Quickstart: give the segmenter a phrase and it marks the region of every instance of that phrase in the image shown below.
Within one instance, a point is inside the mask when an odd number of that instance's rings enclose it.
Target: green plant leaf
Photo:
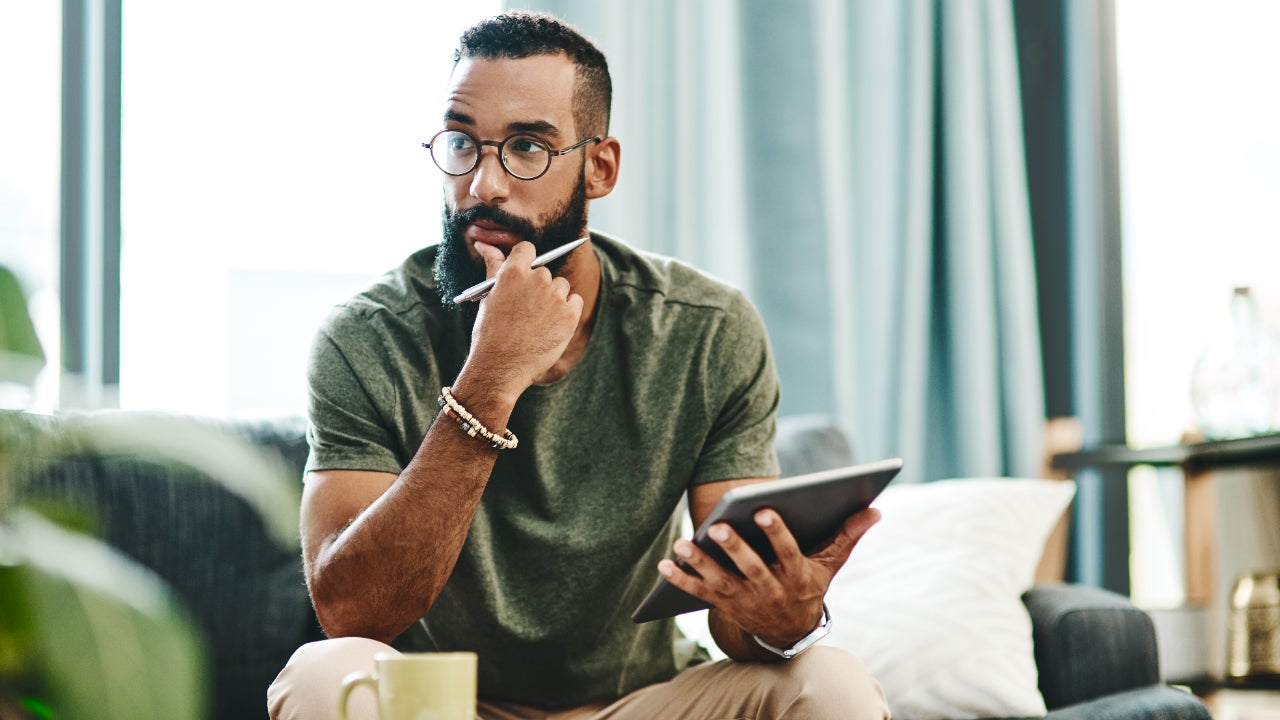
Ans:
[[[65,530],[28,511],[17,510],[0,529],[0,551],[7,560],[0,562],[0,594],[25,606],[18,616],[0,616],[0,641],[16,640],[26,645],[16,650],[28,660],[24,675],[39,698],[53,709],[54,717],[105,720],[135,720],[139,718],[200,718],[206,715],[205,663],[198,632],[159,578],[102,542]],[[16,629],[9,626],[21,622],[24,615],[30,627]]]
[[[79,454],[126,457],[183,466],[197,473],[174,473],[175,479],[203,476],[246,501],[263,518],[265,526],[284,547],[298,547],[299,480],[280,458],[216,424],[187,417],[137,412],[100,412],[61,416],[0,411],[0,718],[7,703],[45,703],[56,719],[203,718],[207,692],[202,682],[204,658],[199,636],[160,578],[107,545],[47,520],[17,500],[14,483],[49,462]]]
[[[26,298],[17,279],[11,271],[0,264],[0,382],[15,382],[29,387],[45,364],[45,356],[35,331],[30,315]]]

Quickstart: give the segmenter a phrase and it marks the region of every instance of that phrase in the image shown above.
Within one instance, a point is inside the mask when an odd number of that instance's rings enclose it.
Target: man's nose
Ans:
[[[485,152],[491,148],[482,147],[480,157],[474,169],[470,187],[470,194],[485,204],[500,204],[506,200],[511,178],[501,163],[498,148],[492,148],[492,153]]]

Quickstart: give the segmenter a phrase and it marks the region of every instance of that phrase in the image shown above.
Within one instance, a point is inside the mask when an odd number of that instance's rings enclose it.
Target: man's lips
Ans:
[[[516,244],[525,238],[505,226],[484,220],[471,223],[467,228],[465,234],[467,238],[473,242],[482,242],[496,247],[506,253]]]

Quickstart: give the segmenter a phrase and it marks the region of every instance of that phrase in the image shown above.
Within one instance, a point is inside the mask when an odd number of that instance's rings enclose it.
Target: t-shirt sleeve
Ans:
[[[370,366],[364,363],[364,376],[357,372],[352,359],[335,338],[345,336],[338,330],[342,322],[342,315],[334,313],[315,336],[308,365],[309,407],[308,439],[310,451],[305,470],[366,470],[398,474],[402,469],[394,451],[396,444],[369,388],[380,386],[376,378],[369,378]]]
[[[780,400],[780,386],[765,326],[759,313],[741,293],[734,293],[734,300],[727,305],[724,318],[716,330],[712,346],[711,375],[714,391],[708,395],[719,403],[711,429],[702,448],[691,484],[695,485],[729,479],[776,477],[780,472],[774,445],[776,430],[776,413]]]

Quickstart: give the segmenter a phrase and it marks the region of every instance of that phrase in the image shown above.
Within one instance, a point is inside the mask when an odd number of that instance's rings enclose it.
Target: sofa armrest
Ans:
[[[1207,707],[1198,699],[1186,691],[1167,686],[1152,686],[1144,688],[1131,690],[1084,702],[1067,707],[1051,710],[1044,720],[1099,720],[1114,719],[1135,720],[1212,720]]]
[[[1042,584],[1034,586],[1023,598],[1032,620],[1035,655],[1039,676],[1039,685],[1047,707],[1052,710],[1126,691],[1155,685],[1161,682],[1154,626],[1149,616],[1124,597],[1101,589],[1066,584]]]

